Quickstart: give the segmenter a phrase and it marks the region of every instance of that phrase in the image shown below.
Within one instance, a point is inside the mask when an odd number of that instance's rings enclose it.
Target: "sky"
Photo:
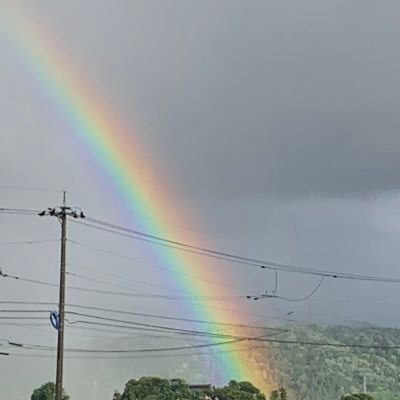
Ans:
[[[191,216],[195,224],[175,220],[168,222],[182,233],[194,232],[215,248],[274,261],[308,267],[359,274],[400,277],[398,266],[400,163],[398,153],[400,138],[398,133],[400,97],[398,23],[399,2],[346,1],[188,0],[140,0],[116,2],[93,0],[83,2],[3,1],[0,6],[3,21],[19,12],[35,19],[59,46],[64,57],[79,71],[100,99],[104,99],[143,146],[146,158],[155,178],[173,189],[177,209]],[[95,163],[71,137],[68,122],[54,105],[18,53],[2,35],[0,39],[0,83],[0,111],[2,126],[0,153],[0,206],[41,209],[61,203],[61,190],[68,190],[68,202],[81,207],[88,215],[123,224],[127,223],[118,198]],[[251,305],[252,312],[279,315],[294,311],[294,318],[331,323],[356,321],[382,325],[399,326],[397,285],[328,280],[309,301],[297,304],[273,301]],[[35,246],[2,245],[1,268],[6,272],[57,282],[58,273],[58,244],[48,243]],[[0,242],[58,238],[59,228],[53,220],[0,215]],[[139,270],[143,281],[162,284],[156,273],[141,270],[139,261],[130,270],[124,262],[71,245],[71,262],[83,267],[97,265],[104,274],[117,264],[124,276],[136,281]],[[74,225],[68,228],[70,237],[133,257],[145,245],[108,237]],[[270,289],[273,275],[220,265],[227,283],[238,285],[253,293]],[[0,282],[2,299],[55,299],[56,291],[17,282]],[[280,294],[297,298],[309,293],[319,281],[314,278],[282,273],[279,277]],[[0,333],[21,340],[39,341],[42,336],[13,327],[0,327]],[[144,311],[170,311],[178,306],[153,302],[133,303]],[[22,398],[26,398],[31,380],[20,387]],[[86,295],[74,293],[72,299],[87,301]],[[21,360],[16,360],[12,367],[21,368]],[[126,298],[117,304],[128,305]]]

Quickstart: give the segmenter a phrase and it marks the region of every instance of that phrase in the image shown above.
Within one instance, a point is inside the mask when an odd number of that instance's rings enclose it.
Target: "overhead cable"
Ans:
[[[251,266],[267,269],[274,269],[294,273],[323,276],[331,278],[335,278],[368,281],[392,283],[400,283],[400,278],[392,277],[385,277],[362,275],[328,271],[312,268],[308,268],[265,260],[243,256],[236,254],[226,252],[198,246],[166,238],[137,230],[121,226],[97,219],[88,217],[86,222],[70,220],[77,223],[91,227],[91,228],[103,230],[107,232],[136,239],[150,242],[159,245],[173,248],[178,250],[191,252],[196,254]]]

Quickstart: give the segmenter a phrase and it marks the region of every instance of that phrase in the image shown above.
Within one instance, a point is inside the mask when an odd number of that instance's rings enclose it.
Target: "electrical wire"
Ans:
[[[13,208],[7,208],[1,207],[0,209],[0,213],[21,214],[37,215],[40,211],[40,210],[23,209]]]
[[[77,316],[86,318],[90,318],[103,321],[121,324],[131,325],[136,327],[156,329],[173,332],[180,334],[194,334],[200,336],[204,336],[224,338],[239,338],[243,336],[236,336],[238,335],[224,334],[190,329],[178,328],[169,326],[153,324],[124,320],[96,315],[76,312],[68,312],[67,310],[66,314],[69,315]],[[276,329],[277,333],[281,333],[285,330],[277,330]],[[73,321],[68,323],[73,324]]]
[[[0,320],[47,320],[50,318],[46,317],[34,317],[14,316],[0,316]]]
[[[323,276],[331,278],[335,278],[378,282],[395,283],[400,283],[400,278],[371,276],[365,275],[350,274],[338,272],[326,271],[318,269],[301,267],[294,265],[273,262],[268,260],[263,260],[255,258],[247,257],[235,254],[198,246],[177,241],[121,226],[97,219],[88,217],[86,222],[70,220],[78,224],[84,225],[92,228],[102,230],[111,233],[136,239],[150,242],[155,244],[214,258],[246,265],[267,269],[274,269],[294,273]]]
[[[218,350],[214,349],[210,352],[196,352],[173,354],[161,354],[157,355],[135,356],[79,356],[67,355],[64,357],[70,359],[85,360],[112,360],[135,359],[147,359],[174,358],[184,357],[201,356],[211,356],[216,354],[229,353],[233,353],[245,351],[250,351],[260,349],[265,349],[266,345],[262,346],[248,346],[243,348],[230,350]],[[50,355],[30,354],[13,353],[9,355],[18,357],[47,358],[53,359],[55,356]]]
[[[111,283],[107,281],[90,277],[81,274],[69,272],[67,270],[66,275],[81,279],[86,280],[93,282],[102,284],[111,287],[115,287],[119,288],[140,293],[140,291],[135,288],[129,287],[122,285]]]
[[[400,350],[400,345],[366,345],[354,343],[344,343],[322,342],[310,341],[288,340],[273,339],[261,337],[245,337],[239,339],[224,341],[203,344],[174,347],[151,348],[141,349],[109,349],[105,350],[101,349],[81,349],[73,348],[64,350],[67,352],[76,353],[99,354],[105,354],[112,353],[116,354],[133,353],[141,353],[164,352],[177,351],[220,346],[238,343],[241,342],[262,342],[283,345],[297,345],[317,347],[351,348],[383,350]],[[28,344],[9,341],[6,339],[1,339],[4,341],[11,347],[17,347],[32,350],[38,350],[55,351],[55,347],[32,344]]]
[[[140,293],[137,289],[129,287],[122,285],[110,283],[110,282],[90,277],[80,274],[68,272],[66,272],[66,274],[71,276],[90,281],[97,283],[100,283],[107,286],[121,288],[126,290],[133,291]],[[192,296],[184,295],[177,295],[183,298],[191,298],[195,297],[197,298],[199,296],[195,296],[191,295]],[[172,296],[173,295],[164,295],[175,299],[176,295]],[[250,298],[250,296],[244,295],[240,297],[243,298]],[[217,297],[214,298],[224,298],[226,297],[219,296]],[[211,295],[210,297],[207,297],[207,299],[211,299]],[[254,299],[259,299],[256,297],[254,297]],[[171,287],[170,290],[174,290]],[[306,298],[311,297],[310,295]],[[163,295],[158,295],[161,296],[165,296]],[[205,296],[201,296],[202,298]]]
[[[137,353],[144,353],[165,352],[186,350],[204,348],[221,346],[228,345],[240,342],[247,341],[247,338],[240,338],[238,339],[208,343],[195,345],[191,345],[171,347],[152,348],[132,349],[90,349],[68,348],[64,350],[67,353],[75,353],[98,354],[107,354],[111,353],[114,354]],[[55,347],[32,344],[18,343],[10,341],[7,341],[8,345],[12,347],[18,347],[31,350],[36,350],[53,351],[57,349]]]
[[[27,186],[7,185],[0,185],[0,190],[4,190],[4,189],[8,190],[12,190],[31,191],[41,192],[58,193],[63,193],[63,191],[61,190],[52,189],[37,187]]]
[[[0,313],[43,313],[51,311],[49,310],[32,310],[14,309],[0,309]]]
[[[45,306],[49,305],[50,306],[55,306],[58,304],[55,302],[47,302],[29,301],[14,301],[4,300],[0,300],[0,304],[9,305],[34,305]]]
[[[197,301],[230,301],[246,299],[247,296],[243,295],[221,296],[181,295],[168,295],[148,293],[136,293],[105,290],[71,286],[66,286],[70,290],[79,291],[104,295],[108,295],[139,298],[146,299],[155,299]],[[58,284],[48,282],[4,273],[0,269],[0,277],[13,279],[15,280],[58,288]]]
[[[59,239],[43,239],[39,240],[35,240],[19,241],[0,241],[0,245],[29,245],[47,243],[58,242],[61,240]]]
[[[302,267],[253,258],[193,245],[186,243],[169,239],[140,231],[121,226],[97,219],[93,218],[86,218],[90,223],[69,219],[76,223],[115,234],[125,236],[135,239],[148,241],[154,244],[170,247],[180,250],[187,251],[201,255],[238,263],[262,268],[279,270],[287,272],[311,275],[316,275],[334,278],[391,283],[400,283],[400,278],[390,277],[383,277],[343,273],[339,272],[326,271],[318,269]],[[0,213],[33,214],[39,213],[41,210],[32,210],[12,208],[0,208]]]
[[[67,303],[66,308],[74,308],[111,313],[126,315],[137,316],[146,318],[159,319],[174,321],[190,322],[191,323],[228,327],[252,329],[273,329],[273,328],[251,324],[241,324],[224,322],[203,320],[155,314],[135,312],[111,308],[98,307],[72,303]],[[56,307],[58,306],[56,302],[18,301],[14,301],[0,300],[0,305],[15,305],[19,306],[23,305],[36,306],[47,306]],[[292,321],[291,319],[283,318],[293,314],[293,310],[281,316],[247,313],[243,313],[247,315],[253,315],[264,318],[255,322],[257,323],[265,322],[269,320]]]
[[[27,301],[16,301],[4,300],[0,300],[0,304],[9,305],[26,305],[49,306],[58,306],[58,303],[54,302],[49,302]],[[277,316],[271,316],[263,314],[251,312],[244,312],[239,310],[235,310],[235,315],[242,315],[253,316],[262,318],[261,322],[266,321],[269,319],[285,321],[288,320]],[[78,304],[66,304],[66,306],[77,307],[86,307]],[[227,309],[221,308],[215,308],[223,311],[232,311]]]
[[[295,299],[282,296],[278,296],[273,294],[271,295],[267,293],[264,294],[260,296],[247,296],[247,299],[257,300],[264,299],[277,299],[284,300],[290,302],[301,302],[307,300],[313,296],[319,289],[323,283],[326,277],[327,276],[322,276],[320,280],[314,289],[308,294],[300,298]]]
[[[201,320],[188,318],[176,317],[162,315],[143,313],[120,310],[107,308],[87,306],[83,305],[67,304],[67,307],[74,307],[84,309],[121,314],[150,318],[167,320],[176,321],[188,322],[192,323],[209,325],[213,325],[238,328],[255,329],[273,329],[268,327],[263,326],[240,324],[230,323],[214,321]]]
[[[68,242],[74,245],[83,247],[99,252],[123,259],[137,262],[148,266],[152,268],[164,271],[168,271],[173,273],[189,277],[196,280],[206,282],[211,285],[215,286],[224,287],[237,290],[241,290],[239,287],[219,281],[208,279],[195,275],[175,269],[163,266],[156,265],[156,264],[139,259],[129,256],[125,255],[100,247],[95,246],[75,240],[67,239]]]
[[[94,273],[102,275],[109,277],[113,277],[124,281],[124,282],[128,282],[137,283],[145,286],[161,288],[170,291],[176,292],[176,288],[172,288],[171,286],[168,286],[161,284],[150,283],[148,282],[136,279],[135,280],[131,279],[127,279],[127,277],[122,275],[101,271],[99,269],[83,267],[82,266],[78,266],[75,264],[66,263],[69,270],[73,270],[84,271],[92,273]],[[70,273],[71,276],[75,273]]]
[[[281,296],[275,296],[276,298],[287,301],[292,302],[301,302],[307,300],[313,296],[319,289],[322,285],[326,277],[322,275],[321,279],[317,285],[310,293],[303,297],[295,299]]]

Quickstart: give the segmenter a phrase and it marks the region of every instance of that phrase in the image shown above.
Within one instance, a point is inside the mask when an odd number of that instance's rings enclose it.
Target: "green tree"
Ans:
[[[372,396],[365,393],[354,393],[354,394],[343,396],[342,395],[341,400],[374,400],[374,398]]]
[[[122,394],[116,391],[113,396],[113,400],[197,400],[204,399],[205,394],[211,397],[218,397],[219,400],[266,400],[265,396],[253,385],[249,382],[244,381],[242,382],[232,381],[226,386],[222,388],[213,388],[212,393],[206,393],[192,392],[189,387],[186,381],[179,379],[175,379],[169,380],[156,377],[143,377],[138,380],[133,379],[127,382]],[[281,392],[277,392],[278,396],[277,400],[281,400]],[[282,400],[286,400],[286,397],[282,397]]]
[[[265,396],[261,393],[259,389],[247,381],[240,382],[234,381],[230,381],[228,385],[222,388],[214,388],[213,396],[217,396],[219,400],[265,400]]]
[[[287,393],[285,389],[285,388],[282,387],[278,389],[280,390],[275,390],[271,392],[270,399],[271,400],[287,400]]]
[[[115,391],[113,396],[112,400],[121,400],[121,394],[117,391]]]
[[[287,400],[287,393],[285,389],[286,388],[281,387],[279,390],[280,398],[280,400]]]
[[[270,400],[280,400],[280,394],[277,390],[273,390],[275,391],[272,391],[270,396]]]
[[[31,396],[31,400],[54,400],[55,398],[55,385],[53,382],[49,382],[45,384],[44,384],[40,387],[34,390],[32,395]],[[68,395],[63,391],[63,400],[68,400],[70,399]]]
[[[187,384],[185,381],[178,379],[169,380],[156,377],[143,377],[138,380],[133,379],[128,381],[121,396],[117,391],[114,395],[114,400],[177,400],[175,399],[184,400],[192,400],[192,395]]]
[[[335,326],[320,326],[312,324],[291,324],[287,332],[279,336],[282,340],[306,342],[306,341],[345,344],[355,343],[369,345],[376,348],[352,348],[305,346],[299,343],[291,345],[281,344],[275,348],[269,347],[258,351],[257,361],[259,370],[264,371],[276,382],[280,382],[288,392],[289,398],[294,398],[312,400],[338,400],[342,395],[356,393],[362,385],[364,375],[368,385],[368,393],[377,400],[400,400],[400,381],[399,377],[400,359],[400,349],[395,348],[400,344],[400,329],[390,328]],[[394,347],[386,350],[385,346]]]

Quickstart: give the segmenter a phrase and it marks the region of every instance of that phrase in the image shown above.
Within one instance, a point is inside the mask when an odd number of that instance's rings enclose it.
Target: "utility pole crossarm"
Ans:
[[[60,269],[59,303],[59,319],[58,334],[57,357],[56,382],[56,395],[55,400],[62,400],[63,384],[63,366],[64,344],[64,331],[65,309],[66,270],[66,244],[67,240],[66,235],[66,225],[68,216],[75,218],[85,218],[85,216],[80,208],[68,207],[66,204],[66,193],[64,190],[63,195],[63,204],[61,207],[49,208],[39,213],[39,216],[49,216],[56,217],[59,219],[61,226],[61,246]]]

